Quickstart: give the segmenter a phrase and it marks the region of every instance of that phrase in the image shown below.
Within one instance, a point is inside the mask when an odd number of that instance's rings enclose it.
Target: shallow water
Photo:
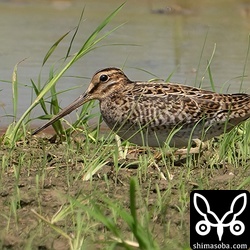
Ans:
[[[104,46],[91,52],[73,66],[57,84],[57,89],[62,90],[79,86],[79,88],[63,94],[59,98],[62,107],[67,105],[86,89],[90,78],[96,70],[110,66],[122,67],[131,80],[147,80],[154,77],[138,68],[151,72],[160,78],[165,79],[173,72],[172,81],[178,82],[194,86],[202,84],[202,88],[211,89],[209,77],[205,71],[207,63],[216,47],[211,66],[212,75],[217,91],[224,92],[243,92],[250,93],[249,63],[247,63],[244,80],[241,88],[242,77],[248,45],[248,36],[250,28],[250,1],[228,0],[208,0],[198,1],[194,0],[150,1],[141,1],[129,0],[108,27],[111,29],[123,23],[121,27],[101,43],[113,46]],[[68,31],[74,28],[77,24],[82,10],[85,5],[84,19],[71,52],[75,52],[101,21],[124,1],[119,0],[97,1],[66,0],[62,1],[22,1],[0,1],[0,127],[7,126],[13,119],[6,116],[13,114],[12,105],[11,84],[4,81],[11,81],[13,69],[15,64],[25,59],[18,67],[19,97],[18,116],[22,114],[32,102],[32,95],[30,79],[37,81],[45,54],[55,41]],[[41,75],[44,82],[48,77],[50,67],[65,55],[70,41],[70,37],[62,42],[42,71]],[[30,117],[34,118],[42,112],[38,106]],[[36,119],[35,124],[42,123]],[[117,46],[111,44],[126,44]]]

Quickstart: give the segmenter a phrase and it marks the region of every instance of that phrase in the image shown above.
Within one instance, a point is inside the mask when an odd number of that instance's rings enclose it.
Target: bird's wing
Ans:
[[[146,83],[141,82],[134,85],[133,92],[134,98],[137,98],[139,103],[145,105],[147,102],[156,107],[159,111],[158,113],[162,115],[171,117],[171,123],[176,124],[195,123],[204,118],[213,119],[217,122],[224,122],[228,120],[235,119],[235,124],[250,117],[250,95],[244,94],[220,94],[210,91],[184,85],[163,82],[161,83]]]

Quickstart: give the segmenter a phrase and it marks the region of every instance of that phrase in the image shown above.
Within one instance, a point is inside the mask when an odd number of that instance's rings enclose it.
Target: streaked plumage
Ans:
[[[33,134],[36,134],[56,121],[88,101],[95,99],[99,100],[101,113],[106,124],[112,129],[121,137],[139,145],[162,146],[170,133],[174,131],[173,137],[170,143],[171,146],[178,147],[187,146],[191,135],[193,139],[200,139],[204,141],[227,132],[240,123],[250,117],[250,95],[246,94],[219,94],[214,92],[175,83],[167,83],[163,81],[143,82],[129,80],[122,70],[115,68],[106,68],[95,73],[86,92],[77,99],[46,124],[36,130]]]

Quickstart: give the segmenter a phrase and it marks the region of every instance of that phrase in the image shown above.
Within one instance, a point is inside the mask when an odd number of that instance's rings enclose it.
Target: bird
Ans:
[[[122,138],[140,146],[161,147],[165,145],[167,140],[170,147],[179,148],[187,147],[192,140],[197,140],[206,141],[230,131],[236,126],[246,120],[250,117],[250,95],[245,93],[223,94],[190,86],[177,83],[166,82],[162,80],[142,81],[131,81],[120,68],[110,67],[98,71],[94,74],[86,91],[68,106],[62,110],[48,122],[36,130],[32,134],[36,134],[79,107],[88,101],[95,100],[99,100],[100,111],[103,119],[110,129],[116,134]]]

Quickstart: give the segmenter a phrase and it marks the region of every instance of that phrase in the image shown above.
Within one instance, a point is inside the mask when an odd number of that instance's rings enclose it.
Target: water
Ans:
[[[129,0],[108,27],[111,29],[121,24],[124,25],[102,42],[103,47],[93,51],[74,65],[57,84],[57,90],[63,90],[79,86],[79,88],[63,94],[59,98],[61,107],[66,106],[88,87],[89,80],[96,70],[110,66],[122,67],[129,78],[133,80],[148,80],[154,76],[137,69],[141,69],[151,72],[160,78],[165,79],[173,72],[172,81],[199,87],[201,83],[203,88],[211,89],[210,82],[208,74],[204,74],[208,61],[212,55],[214,48],[216,48],[211,67],[213,79],[217,91],[230,93],[242,91],[250,94],[249,62],[245,65],[246,56],[248,45],[248,36],[250,28],[250,1],[228,0],[202,0],[143,1]],[[13,114],[12,105],[11,84],[4,81],[11,81],[13,69],[18,62],[22,61],[18,66],[19,98],[18,117],[25,111],[32,101],[32,95],[30,78],[37,82],[44,56],[53,43],[68,31],[74,28],[77,24],[82,10],[85,5],[84,19],[74,45],[73,52],[77,50],[102,20],[124,1],[119,0],[97,1],[66,0],[62,1],[27,1],[0,1],[0,127],[7,126],[13,119],[7,116]],[[70,41],[70,37],[62,42],[42,71],[41,75],[44,82],[48,77],[50,67],[65,55]],[[38,106],[30,116],[34,118],[43,113]],[[241,88],[243,70],[246,65],[245,77]],[[36,120],[32,123],[40,124],[40,120]],[[124,44],[119,46],[113,44]]]

